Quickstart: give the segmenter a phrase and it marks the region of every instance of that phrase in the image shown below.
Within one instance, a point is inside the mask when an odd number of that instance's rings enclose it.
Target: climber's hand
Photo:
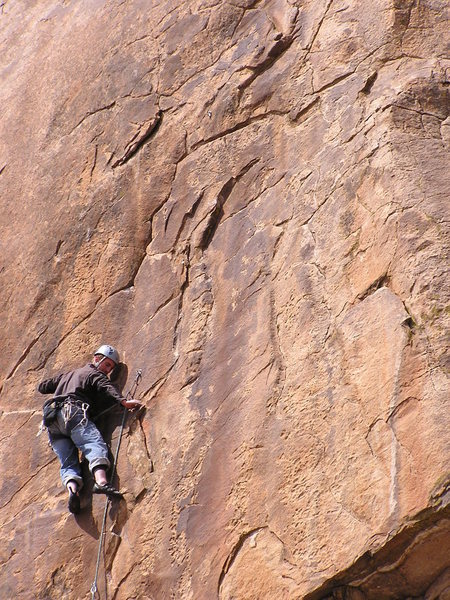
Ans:
[[[125,399],[122,401],[122,405],[128,409],[134,409],[139,408],[143,406],[143,403],[137,400],[133,399]]]

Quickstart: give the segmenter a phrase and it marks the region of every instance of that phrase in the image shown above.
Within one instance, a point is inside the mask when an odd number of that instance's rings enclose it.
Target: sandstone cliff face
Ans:
[[[117,469],[125,500],[109,512],[99,583],[101,599],[349,599],[449,598],[448,433],[445,338],[448,324],[449,283],[446,274],[446,193],[448,189],[448,68],[443,49],[447,28],[443,0],[376,0],[370,4],[349,0],[111,1],[97,0],[4,1],[0,4],[1,84],[0,91],[1,361],[0,597],[5,598],[73,599],[90,598],[104,501],[85,489],[82,514],[77,519],[68,513],[55,459],[43,436],[36,439],[42,399],[35,391],[39,379],[83,363],[100,342],[118,346],[129,369],[127,389],[137,368],[144,369],[140,394],[147,412],[128,422]],[[117,419],[109,422],[113,448],[117,440]]]

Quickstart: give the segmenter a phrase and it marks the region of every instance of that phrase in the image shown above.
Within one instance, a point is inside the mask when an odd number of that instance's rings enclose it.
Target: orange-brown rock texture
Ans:
[[[448,115],[447,4],[442,0],[154,0],[3,0],[0,4],[0,188],[1,192],[0,335],[0,598],[78,600],[91,598],[105,500],[91,494],[92,478],[87,472],[80,516],[67,512],[67,495],[59,480],[58,463],[44,436],[36,437],[44,398],[35,391],[39,380],[84,364],[100,342],[118,347],[128,370],[127,390],[140,367],[144,375],[137,396],[146,403],[145,413],[129,415],[119,456],[117,477],[125,497],[109,510],[99,565],[97,598],[115,600],[346,600],[450,599],[449,429],[446,348],[449,313],[447,210],[449,123]],[[120,414],[104,423],[113,449],[118,441]]]

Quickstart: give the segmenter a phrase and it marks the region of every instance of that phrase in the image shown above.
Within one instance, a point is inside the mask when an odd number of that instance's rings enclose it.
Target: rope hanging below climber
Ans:
[[[90,589],[91,595],[91,600],[98,600],[100,596],[99,596],[97,584],[101,557],[101,552],[104,540],[107,515],[109,507],[112,499],[107,495],[102,521],[102,525],[99,538],[96,566],[94,580]],[[124,409],[115,453],[111,476],[111,482],[115,481],[114,480],[120,447],[127,415],[127,411]],[[131,388],[127,394],[126,398],[132,399],[136,392],[142,376],[142,371],[139,369],[136,374],[135,379]]]

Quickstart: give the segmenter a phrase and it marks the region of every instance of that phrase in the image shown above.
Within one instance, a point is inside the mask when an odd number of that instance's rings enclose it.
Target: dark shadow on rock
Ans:
[[[111,520],[114,524],[111,530],[115,535],[120,535],[122,529],[128,518],[128,510],[127,505],[125,499],[120,500],[113,500],[110,508],[109,515]]]
[[[88,535],[95,539],[99,539],[100,533],[97,522],[94,518],[92,511],[92,506],[91,501],[87,507],[82,507],[80,514],[74,515],[77,523],[79,527],[85,531]]]
[[[118,390],[122,394],[127,382],[128,376],[128,366],[124,363],[118,363],[111,373],[110,378],[111,382]]]
[[[90,473],[87,461],[83,459],[81,464],[82,474],[84,485],[80,492],[81,511],[78,515],[74,515],[77,523],[85,532],[95,539],[98,539],[100,535],[100,531],[98,525],[98,521],[95,520],[92,510],[92,489],[94,481],[92,474]]]

